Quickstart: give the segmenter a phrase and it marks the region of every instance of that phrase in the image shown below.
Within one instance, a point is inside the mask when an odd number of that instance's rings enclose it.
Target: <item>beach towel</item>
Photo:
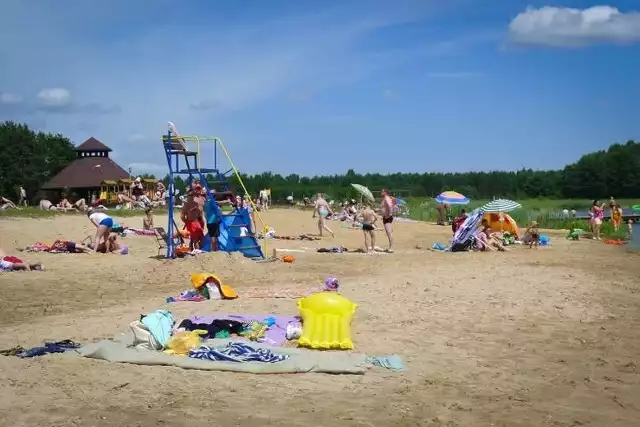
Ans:
[[[32,349],[25,350],[16,355],[22,358],[29,358],[54,353],[62,353],[80,348],[80,344],[70,340],[62,340],[64,341],[52,342],[45,342],[43,346],[31,348]]]
[[[317,249],[318,254],[319,253],[341,253],[349,251],[345,248],[341,246],[337,246],[335,247],[325,248],[321,248]]]
[[[123,230],[123,234],[143,235],[144,236],[155,236],[157,231],[153,230],[149,230],[134,228],[126,228]]]
[[[392,355],[388,356],[371,356],[366,358],[367,363],[371,364],[373,366],[381,367],[395,371],[406,371],[407,369],[401,357],[397,355]]]
[[[188,357],[198,359],[215,361],[238,362],[252,362],[274,363],[286,360],[290,356],[282,354],[277,354],[266,348],[255,348],[248,344],[237,342],[232,342],[223,348],[216,348],[205,346],[201,346],[196,349],[189,351]]]
[[[161,352],[131,347],[131,337],[124,336],[122,341],[106,340],[84,346],[76,351],[83,357],[121,363],[157,366],[174,366],[186,369],[211,370],[249,373],[256,374],[287,374],[312,372],[320,373],[362,375],[373,366],[378,366],[393,370],[397,370],[405,364],[395,356],[369,357],[363,354],[351,352],[340,352],[322,351],[293,348],[280,348],[276,351],[281,355],[288,355],[289,358],[278,363],[248,362],[241,363],[224,361],[196,359],[187,357],[170,355]],[[235,341],[228,339],[215,339],[205,341],[206,346],[219,349],[227,347],[229,343]],[[254,349],[268,349],[269,345],[258,343],[250,343]]]
[[[62,240],[57,240],[50,245],[45,244],[41,242],[36,242],[34,245],[28,246],[25,249],[26,252],[37,252],[60,253],[70,253],[69,248],[68,241]]]
[[[25,249],[26,252],[49,252],[50,250],[50,246],[40,242],[36,242],[34,245],[28,246]]]

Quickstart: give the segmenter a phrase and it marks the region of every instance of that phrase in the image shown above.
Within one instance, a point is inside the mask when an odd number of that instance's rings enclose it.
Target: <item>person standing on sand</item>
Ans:
[[[204,206],[204,210],[207,226],[207,232],[211,239],[211,251],[218,251],[218,239],[220,235],[220,227],[222,220],[223,213],[219,205],[228,205],[232,204],[230,200],[226,199],[225,200],[217,201],[215,189],[211,189],[208,198],[207,198]]]
[[[329,214],[333,214],[333,213],[328,203],[325,199],[323,193],[318,193],[317,196],[314,207],[314,212],[312,217],[314,218],[318,215],[318,224],[319,234],[322,238],[323,234],[323,230],[324,230],[330,233],[333,238],[335,235],[332,230],[327,227],[326,222],[326,218]]]
[[[366,253],[373,253],[375,250],[375,223],[377,219],[377,215],[369,205],[366,205],[360,213],[356,215],[356,220],[362,224],[362,228],[364,236],[365,250]]]
[[[27,201],[27,195],[26,191],[23,186],[20,186],[19,189],[19,200],[18,205],[21,206],[28,206]]]
[[[612,209],[611,214],[611,218],[613,225],[614,229],[614,233],[619,231],[623,216],[623,211],[619,203],[616,202],[616,203]]]
[[[386,251],[390,253],[394,253],[393,246],[393,232],[392,228],[393,218],[393,202],[388,191],[386,189],[382,189],[381,192],[382,199],[381,204],[381,209],[382,221],[388,240],[389,246]]]
[[[182,221],[183,221],[190,236],[190,250],[200,249],[204,234],[203,225],[205,222],[203,219],[203,209],[201,204],[194,199],[194,190],[189,190],[187,200],[182,208],[181,217]]]
[[[601,228],[603,221],[604,215],[604,211],[605,203],[599,203],[598,200],[594,200],[591,210],[591,218],[593,237],[594,240],[601,240],[600,233]]]

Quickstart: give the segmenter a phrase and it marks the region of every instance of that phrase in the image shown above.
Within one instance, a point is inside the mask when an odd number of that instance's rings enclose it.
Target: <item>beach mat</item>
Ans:
[[[251,362],[233,362],[215,361],[195,359],[183,356],[174,356],[151,350],[128,347],[126,342],[105,340],[97,343],[87,345],[77,350],[80,355],[87,358],[103,360],[111,362],[143,365],[172,366],[188,369],[236,372],[259,374],[285,374],[313,372],[317,373],[363,375],[371,364],[367,362],[366,355],[348,352],[319,351],[294,348],[276,348],[262,344],[252,342],[250,345],[256,348],[267,348],[274,352],[291,356],[287,360],[275,363]],[[224,348],[234,340],[226,339],[215,339],[204,341],[205,345],[216,348]]]

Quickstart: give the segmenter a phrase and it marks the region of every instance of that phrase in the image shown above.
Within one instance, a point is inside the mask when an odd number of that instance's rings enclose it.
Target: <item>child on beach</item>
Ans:
[[[143,229],[146,230],[152,230],[154,227],[154,223],[153,212],[151,207],[147,207],[145,210],[145,216],[143,219]]]
[[[634,221],[633,219],[629,219],[627,224],[628,226],[628,230],[627,235],[628,233],[628,239],[630,240],[632,239],[633,227]]]
[[[356,217],[356,220],[361,223],[362,230],[364,235],[365,251],[367,253],[371,253],[375,251],[375,223],[377,219],[377,215],[369,205],[366,205]]]
[[[540,238],[537,221],[532,221],[530,226],[527,228],[526,232],[530,237],[529,246],[530,250],[534,245],[537,248],[539,244]]]
[[[575,224],[572,224],[566,237],[567,240],[572,240],[576,241],[580,239],[581,230],[576,229],[574,225]]]

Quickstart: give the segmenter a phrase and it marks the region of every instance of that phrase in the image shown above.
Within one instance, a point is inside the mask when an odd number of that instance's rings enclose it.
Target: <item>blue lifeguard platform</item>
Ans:
[[[169,215],[167,231],[168,237],[166,258],[175,258],[178,243],[173,237],[178,232],[175,220],[175,176],[187,175],[189,185],[196,176],[209,196],[211,187],[216,187],[216,195],[217,199],[215,205],[222,220],[217,245],[218,251],[231,252],[241,252],[244,256],[254,259],[264,259],[264,253],[252,231],[250,214],[247,209],[237,207],[232,213],[224,214],[217,202],[233,194],[228,185],[228,178],[234,173],[246,194],[247,191],[238,172],[221,140],[214,137],[199,137],[191,135],[180,135],[173,124],[169,121],[167,133],[161,137],[169,169],[169,182],[168,189],[170,196],[168,202]],[[213,168],[205,168],[201,166],[200,147],[201,142],[212,143],[214,147],[213,152]],[[229,161],[230,167],[227,171],[221,172],[218,166],[218,148],[221,148]],[[195,150],[189,148],[189,143],[196,143]],[[209,182],[206,176],[212,176],[215,181]]]

